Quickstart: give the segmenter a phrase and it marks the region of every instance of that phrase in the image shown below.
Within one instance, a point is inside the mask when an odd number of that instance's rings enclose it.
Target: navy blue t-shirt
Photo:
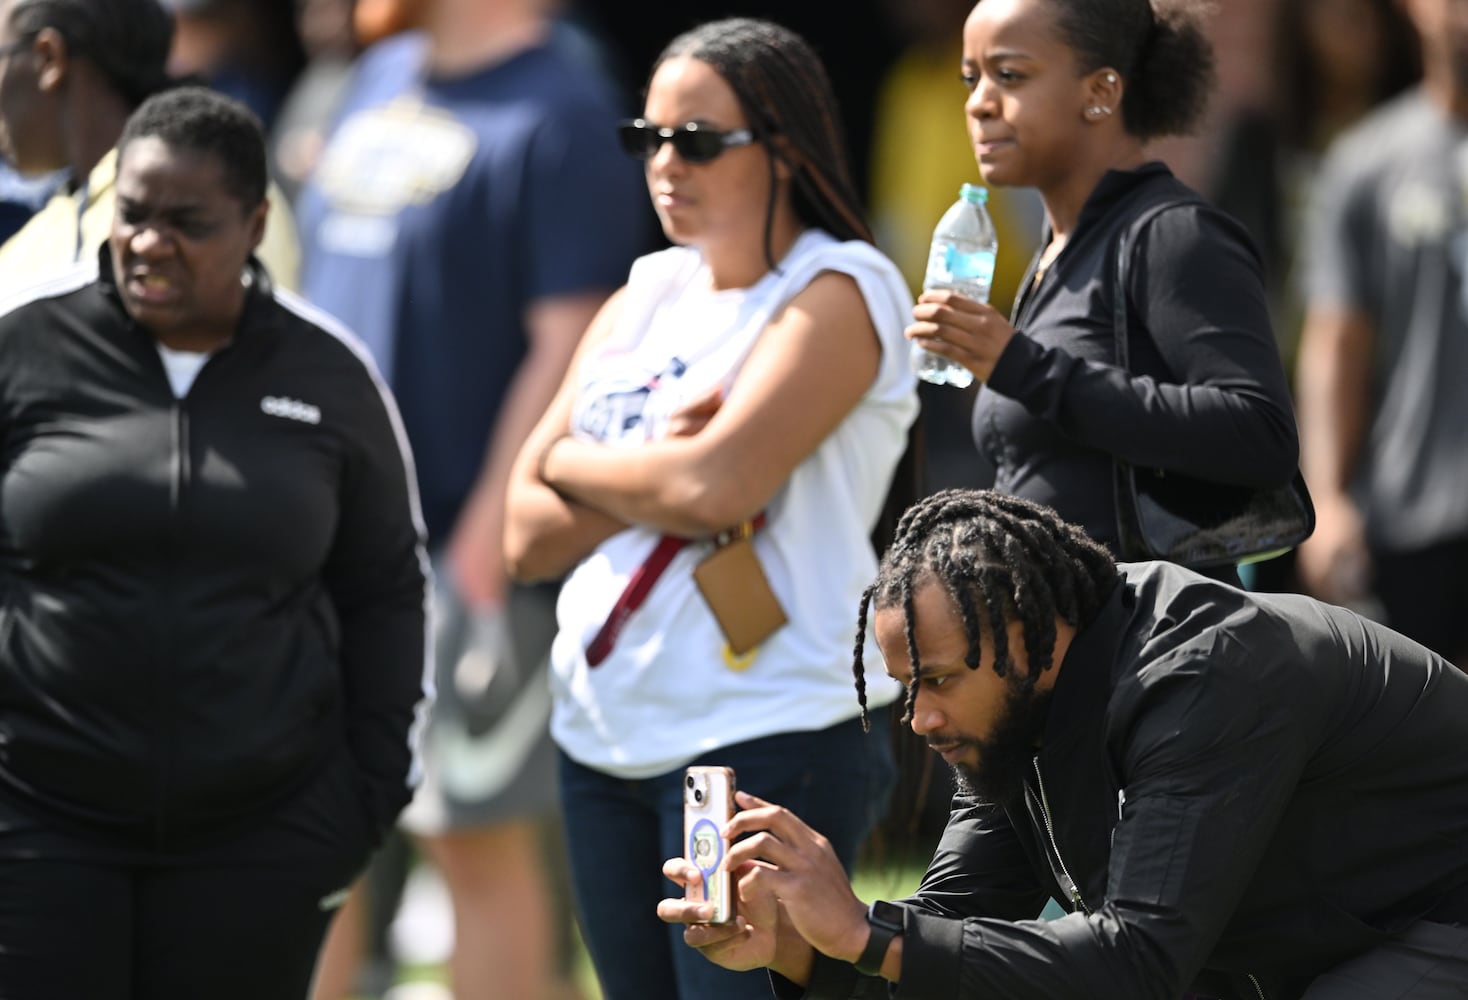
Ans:
[[[646,246],[647,197],[638,166],[622,154],[614,137],[618,112],[610,85],[554,42],[530,49],[475,73],[446,79],[424,75],[425,39],[411,34],[386,40],[362,56],[318,170],[301,195],[297,211],[304,253],[303,286],[307,298],[342,320],[366,342],[395,392],[414,453],[427,526],[433,542],[442,544],[481,469],[491,431],[510,380],[527,353],[526,309],[542,298],[615,288],[624,282],[632,259]]]

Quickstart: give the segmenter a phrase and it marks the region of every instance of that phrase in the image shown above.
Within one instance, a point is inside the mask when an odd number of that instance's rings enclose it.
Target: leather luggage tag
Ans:
[[[717,548],[694,568],[693,577],[734,654],[741,656],[751,651],[787,622],[787,618],[760,565],[750,536],[746,534]]]

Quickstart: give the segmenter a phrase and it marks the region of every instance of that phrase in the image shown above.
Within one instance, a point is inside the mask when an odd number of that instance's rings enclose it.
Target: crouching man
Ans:
[[[737,875],[739,916],[733,925],[708,925],[705,905],[669,898],[658,906],[663,920],[687,924],[684,939],[715,963],[736,968],[769,967],[776,997],[1023,1000],[1065,997],[1176,1000],[1185,994],[1240,1000],[1446,1000],[1468,996],[1468,677],[1420,645],[1345,610],[1300,596],[1247,593],[1166,563],[1124,564],[1041,505],[992,493],[953,490],[910,508],[860,610],[860,633],[868,615],[889,673],[907,685],[907,720],[955,770],[960,790],[932,863],[915,895],[898,903],[862,903],[824,840],[779,805],[741,793],[726,864]],[[671,859],[663,872],[680,885],[700,877],[686,860]],[[1052,895],[1074,911],[1049,923],[1033,918]],[[858,695],[864,700],[860,640],[856,668]]]

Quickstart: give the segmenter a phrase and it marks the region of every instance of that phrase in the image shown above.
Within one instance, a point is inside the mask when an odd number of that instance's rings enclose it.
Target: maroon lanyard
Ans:
[[[618,637],[631,616],[646,600],[656,582],[666,570],[676,554],[689,544],[689,539],[671,535],[663,535],[649,556],[630,576],[627,584],[610,611],[605,621],[586,648],[588,666],[594,668],[600,665],[612,651]],[[762,510],[752,520],[714,536],[715,547],[721,547],[742,537],[746,537],[763,527],[767,516]]]

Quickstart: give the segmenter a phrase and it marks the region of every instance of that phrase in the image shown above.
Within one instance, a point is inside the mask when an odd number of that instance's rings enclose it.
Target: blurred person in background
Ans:
[[[258,120],[238,102],[203,88],[178,88],[148,99],[128,120],[118,140],[117,207],[109,242],[83,267],[11,299],[0,318],[0,793],[0,992],[13,1000],[251,1000],[304,997],[329,915],[409,798],[419,770],[411,736],[421,725],[426,686],[427,564],[410,457],[391,397],[352,335],[275,286],[255,255],[267,222],[265,143]]]
[[[1270,69],[1274,82],[1267,105],[1246,107],[1227,123],[1209,183],[1212,200],[1246,226],[1261,252],[1277,336],[1288,371],[1293,372],[1304,308],[1298,250],[1310,197],[1323,154],[1332,140],[1380,103],[1413,83],[1419,74],[1415,38],[1397,0],[1277,0]]]
[[[645,164],[647,190],[672,247],[640,258],[594,322],[553,404],[522,449],[512,472],[505,554],[521,579],[567,577],[557,608],[558,630],[552,656],[561,797],[580,924],[607,1000],[723,1000],[764,995],[765,977],[720,970],[683,948],[654,912],[665,887],[655,867],[669,852],[682,852],[684,767],[695,762],[732,766],[741,786],[797,800],[849,869],[886,803],[893,775],[885,709],[868,736],[850,697],[851,606],[875,570],[874,528],[910,495],[909,467],[902,462],[919,405],[902,330],[912,299],[895,265],[873,246],[847,158],[837,102],[819,57],[799,35],[769,21],[730,18],[701,25],[673,39],[654,64],[640,116],[622,124],[623,148]],[[899,692],[887,683],[873,688],[873,705],[887,706]]]
[[[419,27],[423,11],[430,0],[353,0],[352,27],[358,43],[363,46],[370,46],[399,33]]]
[[[0,158],[0,245],[14,235],[46,201],[56,186],[65,179],[61,174],[43,174],[36,177],[27,177],[14,169],[7,160]]]
[[[360,56],[320,162],[299,198],[308,298],[358,329],[395,390],[415,454],[435,570],[435,636],[440,692],[425,739],[426,781],[403,820],[448,887],[454,913],[453,992],[461,1000],[535,1000],[570,990],[557,954],[556,921],[570,922],[545,857],[556,857],[554,755],[546,733],[550,705],[545,663],[553,628],[555,587],[510,586],[503,557],[505,486],[512,458],[550,401],[587,324],[645,243],[645,208],[638,195],[637,170],[616,149],[617,100],[609,83],[560,45],[539,0],[417,0],[393,9],[362,0],[356,16],[379,30],[415,25],[378,43]]]
[[[42,209],[0,248],[0,297],[80,263],[88,264],[106,238],[114,215],[115,145],[128,114],[147,97],[171,84],[166,68],[173,30],[172,18],[157,0],[0,0],[0,152],[24,175],[65,171],[65,179]],[[297,284],[299,256],[292,219],[278,191],[270,192],[271,209],[259,254],[278,286],[292,288]]]
[[[1294,376],[1304,311],[1301,244],[1308,202],[1328,143],[1376,105],[1410,85],[1419,74],[1415,38],[1396,0],[1280,0],[1276,7],[1272,49],[1274,82],[1267,103],[1243,109],[1226,124],[1210,182],[1213,202],[1245,224],[1261,253],[1274,327],[1287,374]],[[1288,592],[1302,590],[1296,570],[1297,549],[1244,568],[1244,578],[1252,589]]]
[[[339,102],[350,81],[352,70],[361,48],[354,27],[356,0],[295,0],[297,30],[306,54],[306,63],[284,97],[270,132],[272,173],[293,204],[302,185],[316,167]]]
[[[1461,384],[1468,369],[1468,3],[1463,0],[1401,0],[1419,36],[1424,82],[1372,113],[1333,144],[1320,174],[1306,237],[1308,310],[1303,331],[1297,380],[1304,470],[1317,504],[1318,528],[1297,556],[1301,579],[1312,594],[1337,603],[1380,602],[1371,610],[1392,627],[1463,666],[1468,664],[1468,395]]]
[[[162,0],[175,16],[176,27],[169,60],[169,72],[175,77],[196,80],[242,101],[256,113],[270,132],[281,104],[306,60],[302,38],[296,29],[295,0]]]

